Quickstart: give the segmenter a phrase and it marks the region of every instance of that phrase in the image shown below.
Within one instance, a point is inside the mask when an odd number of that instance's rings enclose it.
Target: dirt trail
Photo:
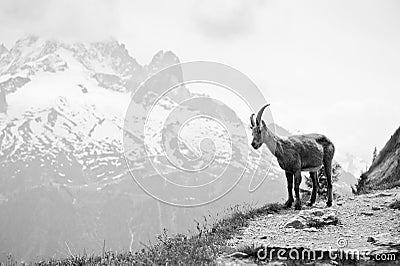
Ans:
[[[287,223],[300,213],[298,211],[292,210],[282,210],[277,214],[258,217],[251,221],[248,227],[244,228],[234,237],[228,241],[228,245],[236,250],[240,251],[249,246],[257,247],[261,246],[276,247],[303,247],[311,250],[332,249],[356,249],[359,251],[369,251],[373,253],[387,253],[393,251],[400,252],[400,211],[389,208],[390,203],[400,196],[400,188],[395,189],[378,191],[373,193],[347,198],[334,203],[332,210],[336,210],[339,221],[338,225],[329,225],[319,228],[298,229],[284,227]],[[224,264],[231,262],[240,264],[254,262],[254,258],[245,259],[239,259],[231,257],[228,260],[226,257],[219,260]],[[320,202],[311,208],[324,208],[324,203]],[[311,209],[310,207],[303,207],[304,210]]]

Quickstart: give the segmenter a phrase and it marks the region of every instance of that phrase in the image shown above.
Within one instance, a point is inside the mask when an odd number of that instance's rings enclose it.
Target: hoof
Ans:
[[[302,208],[300,204],[296,204],[295,206],[295,210],[301,210]]]
[[[291,208],[292,206],[293,201],[289,200],[284,203],[284,208]]]
[[[326,204],[327,207],[331,207],[332,206],[332,202],[329,202],[329,200]]]

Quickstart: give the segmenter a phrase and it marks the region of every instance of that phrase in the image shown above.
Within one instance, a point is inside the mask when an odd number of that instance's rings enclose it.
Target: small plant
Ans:
[[[373,153],[372,163],[375,162],[376,159],[378,155],[377,149],[375,146]]]

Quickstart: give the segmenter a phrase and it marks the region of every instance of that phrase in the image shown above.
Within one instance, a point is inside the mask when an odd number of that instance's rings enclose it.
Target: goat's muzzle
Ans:
[[[260,144],[253,142],[252,141],[251,145],[253,148],[257,150],[258,149],[261,147],[262,143]]]

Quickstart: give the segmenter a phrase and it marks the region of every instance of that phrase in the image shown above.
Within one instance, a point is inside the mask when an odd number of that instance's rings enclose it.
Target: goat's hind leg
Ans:
[[[300,210],[301,208],[300,189],[300,186],[302,178],[300,169],[299,171],[298,170],[294,175],[294,188],[296,200],[295,201],[295,208],[296,210]]]
[[[326,161],[324,164],[325,172],[327,180],[327,200],[327,204],[326,202],[327,207],[331,207],[332,205],[333,196],[332,187],[332,161]]]
[[[312,192],[310,200],[307,204],[307,206],[311,206],[315,203],[316,199],[317,189],[318,187],[317,172],[310,172],[310,177],[312,181]]]
[[[286,171],[285,174],[286,174],[287,184],[288,196],[288,200],[285,202],[284,207],[287,208],[291,208],[293,201],[294,201],[293,196],[293,174],[289,172]]]

